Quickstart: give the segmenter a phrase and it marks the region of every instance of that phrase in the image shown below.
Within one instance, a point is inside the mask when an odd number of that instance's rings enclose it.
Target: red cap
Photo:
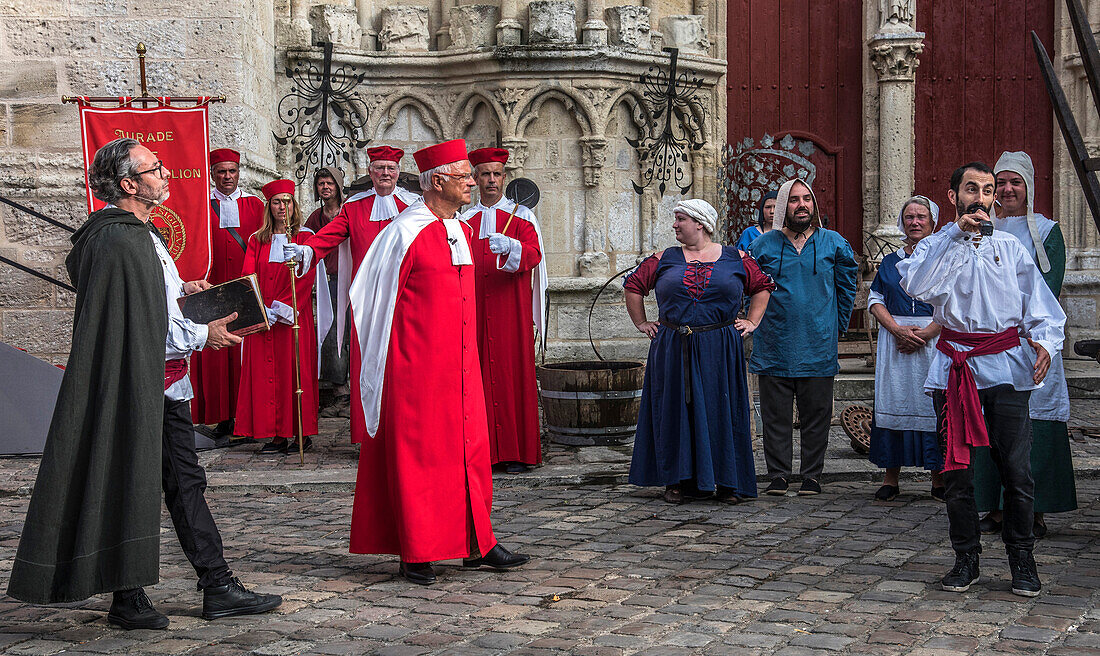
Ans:
[[[413,155],[418,168],[421,173],[443,165],[468,159],[468,155],[464,139],[455,139],[418,150]]]
[[[240,153],[234,150],[226,148],[221,149],[215,149],[209,153],[209,164],[211,167],[217,163],[226,162],[240,163]]]
[[[295,188],[295,184],[292,180],[280,179],[268,183],[262,187],[262,193],[269,202],[275,196],[281,194],[288,194],[293,196]]]
[[[469,153],[469,162],[474,166],[489,162],[498,162],[502,164],[506,163],[509,157],[509,153],[506,149],[498,148],[481,148]]]
[[[404,155],[404,151],[400,149],[387,146],[377,146],[379,147],[368,148],[367,153],[370,162],[379,161],[386,161],[399,162]]]

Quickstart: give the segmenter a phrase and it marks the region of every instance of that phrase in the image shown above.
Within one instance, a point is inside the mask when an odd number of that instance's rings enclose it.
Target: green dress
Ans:
[[[1033,402],[1031,469],[1034,482],[1034,511],[1042,513],[1066,512],[1077,508],[1076,491],[1067,422],[1034,419],[1037,409]],[[978,511],[982,513],[1002,509],[1002,487],[998,471],[991,457],[989,446],[972,449],[971,464],[974,476],[975,499]],[[1066,266],[1065,242],[1059,226],[1055,224],[1043,243],[1052,269],[1043,276],[1047,284],[1056,297],[1060,294]],[[1056,365],[1061,367],[1060,358]],[[1024,245],[1030,246],[1030,239]]]

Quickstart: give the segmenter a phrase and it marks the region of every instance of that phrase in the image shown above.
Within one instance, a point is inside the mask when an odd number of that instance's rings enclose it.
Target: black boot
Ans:
[[[282,603],[282,599],[279,595],[255,593],[245,589],[237,577],[233,577],[224,585],[204,588],[204,595],[202,617],[207,620],[244,615],[258,614],[269,611],[277,607]]]
[[[1026,597],[1034,597],[1040,595],[1041,585],[1032,551],[1027,549],[1019,548],[1006,548],[1012,579],[1011,589],[1014,594]]]
[[[146,594],[142,588],[126,590],[114,592],[112,604],[107,617],[108,622],[125,630],[142,629],[166,629],[169,624],[169,618],[155,610]]]
[[[430,585],[436,582],[436,576],[430,562],[421,562],[413,563],[401,561],[399,568],[400,575],[409,581],[421,585]]]
[[[502,570],[521,566],[529,561],[531,557],[520,554],[514,554],[498,543],[483,557],[463,560],[463,567],[468,568],[476,568],[484,566]]]
[[[979,553],[977,549],[970,552],[956,552],[956,563],[950,572],[942,578],[941,583],[942,589],[955,592],[966,592],[971,585],[979,580],[980,573],[979,568]]]

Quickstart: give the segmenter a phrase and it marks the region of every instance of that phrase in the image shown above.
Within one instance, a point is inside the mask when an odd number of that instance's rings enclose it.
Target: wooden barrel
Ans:
[[[635,432],[643,383],[644,363],[632,361],[574,361],[537,366],[544,419],[551,440],[559,443],[580,446],[618,444],[631,440]]]

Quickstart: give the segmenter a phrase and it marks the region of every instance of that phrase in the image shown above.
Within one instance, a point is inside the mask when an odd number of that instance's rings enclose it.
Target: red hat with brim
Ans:
[[[418,170],[422,173],[443,165],[469,159],[464,139],[455,139],[421,149],[413,154]]]
[[[240,153],[231,149],[224,148],[222,149],[216,149],[210,152],[209,157],[209,163],[211,167],[218,163],[225,162],[240,163]]]
[[[268,202],[275,196],[282,194],[288,194],[293,196],[295,188],[295,184],[292,180],[280,179],[268,183],[262,187],[262,192]]]
[[[370,162],[381,161],[386,161],[399,162],[404,155],[404,151],[400,149],[387,146],[377,146],[379,147],[368,148],[367,152]]]
[[[506,163],[509,157],[509,153],[506,149],[498,148],[481,148],[469,153],[469,160],[474,167],[484,163],[493,162]]]

